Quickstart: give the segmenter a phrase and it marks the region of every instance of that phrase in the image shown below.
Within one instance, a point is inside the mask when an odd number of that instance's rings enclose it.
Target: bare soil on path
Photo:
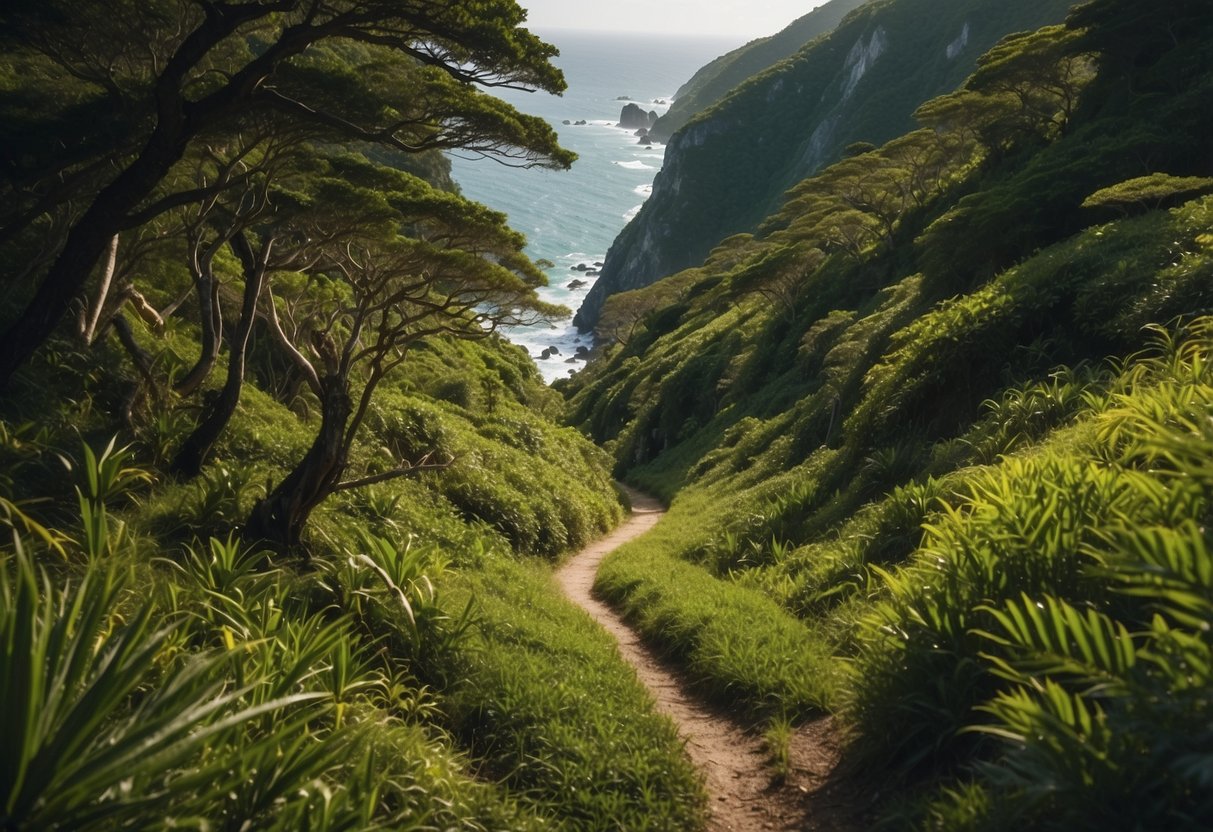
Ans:
[[[599,565],[608,553],[653,528],[665,511],[657,500],[627,488],[633,507],[632,515],[612,533],[582,550],[558,571],[556,577],[565,595],[584,609],[618,641],[620,652],[655,698],[659,710],[674,721],[684,739],[688,756],[703,774],[710,802],[708,832],[748,832],[752,830],[798,831],[802,830],[843,831],[858,828],[853,796],[832,777],[839,755],[836,733],[828,716],[799,728],[790,745],[791,774],[783,781],[775,776],[761,735],[726,712],[696,696],[684,674],[643,642],[615,611],[592,595],[592,588]]]

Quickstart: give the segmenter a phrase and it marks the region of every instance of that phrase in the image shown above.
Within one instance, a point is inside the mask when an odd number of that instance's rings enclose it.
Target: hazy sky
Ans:
[[[826,0],[519,0],[521,6],[529,10],[528,26],[541,29],[547,27],[649,32],[655,34],[663,31],[738,37],[744,39],[773,34],[795,19],[823,4]]]

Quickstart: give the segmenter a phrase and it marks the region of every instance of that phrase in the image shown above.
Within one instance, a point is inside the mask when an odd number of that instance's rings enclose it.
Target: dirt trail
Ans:
[[[775,782],[762,738],[722,710],[708,704],[691,692],[680,672],[646,646],[620,616],[591,594],[595,576],[602,559],[616,548],[650,530],[665,512],[655,499],[628,489],[634,513],[613,533],[580,551],[556,575],[564,594],[584,609],[618,641],[620,652],[655,698],[659,709],[677,724],[691,759],[704,775],[710,802],[709,832],[747,832],[751,830],[777,830],[784,832],[807,830],[847,830],[855,827],[849,800],[837,800],[829,777],[839,757],[830,719],[822,719],[802,727],[791,743],[792,774],[782,783]]]

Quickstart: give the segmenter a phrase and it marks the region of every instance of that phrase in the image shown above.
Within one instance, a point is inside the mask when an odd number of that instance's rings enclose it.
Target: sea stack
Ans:
[[[638,105],[634,103],[628,103],[623,107],[618,126],[622,128],[635,130],[640,128],[649,129],[656,120],[657,116],[655,112],[646,112]]]

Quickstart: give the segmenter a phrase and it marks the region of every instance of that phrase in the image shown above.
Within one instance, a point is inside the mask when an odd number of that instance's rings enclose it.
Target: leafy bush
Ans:
[[[1146,807],[1156,807],[1158,826],[1209,811],[1192,755],[1203,740],[1176,726],[1198,724],[1208,701],[1184,692],[1208,687],[1198,679],[1210,608],[1208,546],[1197,520],[1208,516],[1211,481],[1206,478],[1213,382],[1208,370],[1209,326],[1203,322],[1181,341],[1164,341],[1158,355],[1125,368],[1134,385],[1109,399],[1106,409],[1030,456],[1007,459],[967,482],[965,498],[927,527],[923,545],[905,570],[885,575],[885,595],[862,622],[851,715],[865,756],[904,773],[922,764],[956,765],[985,734],[1009,742],[1009,750],[977,768],[1030,824],[1061,828],[1096,817],[1146,817]],[[974,728],[975,707],[994,719]],[[1174,768],[1177,756],[1194,762],[1191,770]],[[1141,766],[1141,755],[1161,754],[1156,764]],[[984,755],[995,755],[987,740]]]

